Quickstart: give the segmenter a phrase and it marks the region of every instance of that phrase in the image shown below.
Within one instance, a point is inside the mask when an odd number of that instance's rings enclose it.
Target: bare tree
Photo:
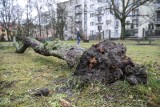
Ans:
[[[56,28],[56,11],[55,10],[56,6],[56,2],[53,0],[48,0],[46,3],[47,9],[48,7],[47,21],[49,22],[47,26],[47,27],[51,28],[54,32],[52,32],[52,35],[54,35]]]
[[[9,41],[12,40],[11,31],[13,26],[15,26],[16,22],[16,21],[19,16],[16,15],[17,12],[16,12],[18,8],[17,7],[15,4],[15,1],[13,0],[0,0],[0,7],[1,5],[0,12],[1,18],[3,25],[2,25],[4,29],[5,29],[7,33],[7,37]]]
[[[66,20],[67,16],[66,5],[64,4],[58,4],[57,7],[57,19],[56,26],[57,30],[56,28],[57,33],[59,36],[60,40],[64,40],[64,28],[66,25]]]
[[[47,37],[48,39],[48,31],[50,26],[49,25],[50,19],[50,15],[48,11],[44,12],[42,12],[41,15],[41,23],[44,27]]]
[[[24,10],[22,7],[20,7],[18,3],[17,3],[15,7],[16,7],[15,14],[15,15],[17,18],[16,23],[15,21],[16,26],[13,26],[13,31],[12,32],[13,36],[17,36],[15,35],[20,36],[24,35],[23,32],[24,31],[22,25],[22,17]]]
[[[31,0],[27,0],[26,9],[26,18],[25,29],[26,33],[25,36],[31,36],[31,31],[32,19],[31,21],[32,17],[32,13],[33,5],[32,6],[33,1]]]
[[[41,18],[42,13],[42,9],[43,10],[45,6],[44,5],[45,1],[44,0],[40,0],[37,2],[38,1],[34,1],[34,8],[35,8],[37,12],[38,23],[39,31],[39,35],[41,39],[42,33],[42,29],[41,20],[42,16]]]
[[[125,23],[126,19],[131,12],[135,9],[145,4],[145,3],[153,1],[154,0],[107,0],[107,4],[108,2],[110,6],[109,8],[111,12],[116,18],[120,20],[121,24],[121,34],[120,39],[125,39],[125,34],[126,32],[125,25],[126,27]]]

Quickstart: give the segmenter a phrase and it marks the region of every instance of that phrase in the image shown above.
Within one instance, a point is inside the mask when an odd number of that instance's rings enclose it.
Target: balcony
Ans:
[[[77,14],[82,14],[82,10],[80,9],[78,9],[74,12]]]
[[[82,21],[82,19],[76,19],[75,22],[77,23],[81,23]]]
[[[98,21],[98,19],[95,23],[97,24],[95,25],[102,25],[104,23],[102,21]]]
[[[131,17],[133,19],[139,19],[140,14],[132,14]]]
[[[95,14],[98,16],[103,15],[105,14],[102,12],[96,12]]]
[[[81,4],[80,3],[76,3],[75,6],[76,7],[81,7]]]
[[[84,8],[84,12],[87,12],[87,8]]]
[[[160,25],[160,20],[156,20],[155,23],[155,24]]]

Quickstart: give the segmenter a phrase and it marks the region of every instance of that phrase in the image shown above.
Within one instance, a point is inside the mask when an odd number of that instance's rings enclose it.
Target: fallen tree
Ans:
[[[86,50],[83,48],[70,46],[70,45],[63,44],[63,43],[57,40],[54,41],[49,44],[48,43],[44,43],[44,44],[32,38],[28,37],[23,37],[25,38],[16,38],[22,42],[21,46],[16,40],[14,40],[14,44],[16,48],[16,52],[19,53],[24,53],[27,48],[31,47],[35,52],[45,56],[52,56],[65,60],[69,66],[70,67],[77,66],[75,71],[74,73],[74,77],[76,77],[80,78],[83,82],[84,83],[92,81],[99,81],[106,84],[112,83],[118,80],[127,80],[131,85],[142,84],[146,84],[147,82],[147,74],[144,67],[136,64],[130,58],[126,56],[126,47],[122,44],[117,44],[108,40],[106,40],[90,47],[90,48]]]
[[[35,39],[29,37],[25,37],[21,38],[22,37],[17,37],[15,38],[14,39],[14,46],[16,47],[16,51],[14,52],[19,53],[23,53],[27,50],[26,49],[30,47],[31,48],[37,53],[45,56],[52,56],[65,60],[70,68],[71,68],[78,64],[79,59],[84,51],[86,50],[83,48],[78,47],[69,45],[64,43],[59,40],[58,39],[49,43],[45,42],[47,43],[42,43],[39,41]]]

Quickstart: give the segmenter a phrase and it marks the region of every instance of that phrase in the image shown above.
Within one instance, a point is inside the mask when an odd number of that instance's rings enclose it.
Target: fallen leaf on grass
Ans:
[[[63,107],[72,107],[71,102],[66,99],[62,98],[61,100],[60,98],[60,102],[62,106]]]

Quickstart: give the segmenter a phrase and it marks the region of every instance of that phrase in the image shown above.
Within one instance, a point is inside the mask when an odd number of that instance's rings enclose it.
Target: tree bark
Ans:
[[[120,39],[123,40],[125,39],[126,34],[125,23],[125,19],[124,19],[122,20],[121,21],[121,32]]]
[[[54,41],[54,42],[50,44],[46,43],[44,44],[35,39],[29,37],[17,38],[19,37],[15,38],[14,36],[14,45],[16,48],[16,53],[24,53],[27,48],[30,47],[37,53],[45,56],[52,56],[65,60],[70,68],[71,68],[78,64],[80,58],[82,54],[85,50],[86,49],[78,47],[74,46],[70,46],[65,44],[62,45],[62,42],[58,41],[60,40]],[[16,40],[16,39],[21,41],[22,43],[22,45],[19,44]]]
[[[6,28],[7,36],[8,41],[11,41],[11,38],[10,31],[11,30],[7,29]]]

